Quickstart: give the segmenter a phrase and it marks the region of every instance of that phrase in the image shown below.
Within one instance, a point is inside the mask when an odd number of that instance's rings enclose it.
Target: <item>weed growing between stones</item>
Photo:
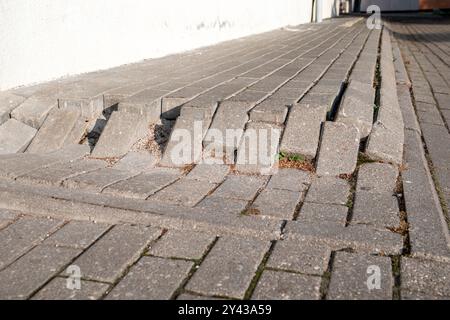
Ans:
[[[314,172],[315,170],[314,165],[305,158],[304,156],[295,154],[291,155],[282,152],[278,154],[279,164],[279,168],[292,168],[301,170],[305,171]]]

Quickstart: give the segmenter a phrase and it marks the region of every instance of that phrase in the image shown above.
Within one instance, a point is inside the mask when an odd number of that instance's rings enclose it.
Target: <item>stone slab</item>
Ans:
[[[269,182],[266,188],[275,189],[288,190],[293,191],[302,192],[307,189],[311,182],[311,175],[309,172],[291,168],[281,168],[271,177]]]
[[[11,112],[11,117],[17,120],[37,129],[42,125],[48,114],[51,110],[57,107],[57,99],[52,97],[44,97],[37,96],[29,98],[25,101],[19,106]]]
[[[303,222],[313,222],[319,224],[323,222],[333,222],[341,226],[345,226],[347,222],[348,211],[348,207],[341,205],[329,204],[325,204],[305,202],[302,206],[298,217],[296,221]]]
[[[14,119],[9,119],[9,120],[0,125],[0,154],[7,154],[24,152],[36,134],[37,130]]]
[[[294,216],[296,208],[300,201],[302,196],[301,192],[296,192],[287,190],[273,189],[264,189],[258,196],[250,208],[254,211],[252,213],[259,216],[280,219],[292,220]]]
[[[234,175],[229,175],[223,184],[219,186],[213,194],[216,197],[236,199],[245,200],[252,200],[265,182],[264,178],[254,176]]]
[[[321,177],[313,180],[310,188],[305,199],[305,202],[309,202],[327,204],[331,204],[346,205],[350,194],[350,185],[346,180],[332,177]]]
[[[110,168],[101,168],[101,169],[93,171],[72,177],[64,180],[63,185],[68,188],[74,189],[78,189],[78,188],[95,192],[100,193],[107,187],[116,183],[130,178],[137,174],[131,172]]]

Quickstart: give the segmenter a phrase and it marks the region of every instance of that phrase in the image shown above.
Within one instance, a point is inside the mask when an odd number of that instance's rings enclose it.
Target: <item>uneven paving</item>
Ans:
[[[450,177],[450,22],[445,18],[409,17],[387,17],[383,29],[368,29],[363,18],[347,17],[285,29],[281,29],[175,55],[0,93],[0,298],[9,299],[385,299],[449,299],[450,245],[448,217]]]

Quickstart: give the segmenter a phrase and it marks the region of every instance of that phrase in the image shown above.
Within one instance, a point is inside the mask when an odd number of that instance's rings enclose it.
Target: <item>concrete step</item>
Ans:
[[[25,151],[32,139],[34,138],[37,131],[36,129],[26,125],[14,119],[10,119],[4,123],[0,127],[0,154],[18,153]]]

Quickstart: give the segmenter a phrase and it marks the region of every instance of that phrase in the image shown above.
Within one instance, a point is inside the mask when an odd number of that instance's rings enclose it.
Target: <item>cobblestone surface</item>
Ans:
[[[298,32],[281,29],[185,53],[0,93],[0,297],[7,299],[171,299],[190,300],[213,299],[449,299],[450,239],[448,222],[450,191],[450,23],[448,19],[393,17],[386,20],[382,30],[368,30],[364,21],[351,16],[292,28]],[[254,129],[278,129],[281,135],[275,139],[260,136],[259,143],[270,141],[269,166],[250,162],[243,138]],[[191,136],[187,162],[179,163],[171,156],[179,152],[180,131]],[[80,290],[70,290],[72,268],[79,268]],[[239,129],[232,140],[214,139],[228,129]],[[222,154],[210,146],[221,146]]]

